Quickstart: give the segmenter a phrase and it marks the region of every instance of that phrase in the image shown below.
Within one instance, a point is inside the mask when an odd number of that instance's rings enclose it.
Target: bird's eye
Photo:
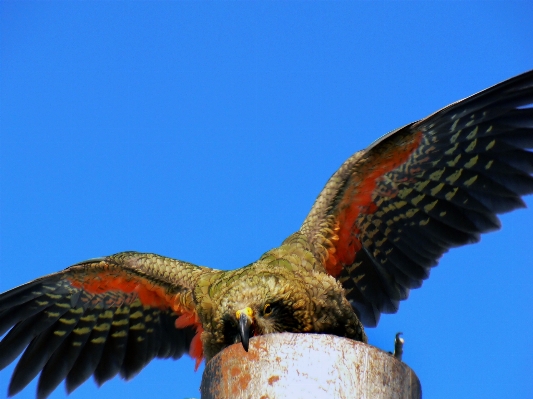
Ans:
[[[264,305],[263,314],[266,316],[270,315],[272,313],[272,309],[271,305],[267,303],[267,304]]]

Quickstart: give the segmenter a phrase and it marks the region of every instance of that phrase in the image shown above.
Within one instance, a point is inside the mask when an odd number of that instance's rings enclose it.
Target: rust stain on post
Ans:
[[[273,376],[271,376],[268,380],[268,384],[270,385],[274,385],[272,384],[280,379],[280,377],[276,375],[275,375]]]
[[[313,334],[296,334],[284,333],[255,337],[250,340],[249,352],[245,352],[240,343],[227,348],[207,363],[203,376],[201,386],[202,399],[239,399],[258,398],[265,399],[288,398],[359,398],[378,399],[399,398],[416,399],[421,398],[421,386],[414,372],[405,364],[399,361],[389,354],[369,345],[336,336]]]

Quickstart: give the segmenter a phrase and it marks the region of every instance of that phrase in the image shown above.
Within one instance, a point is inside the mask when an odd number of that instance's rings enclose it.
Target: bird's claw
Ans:
[[[402,361],[403,349],[404,343],[404,339],[400,337],[403,333],[402,332],[398,332],[395,336],[394,345],[394,351],[393,356],[400,361]]]

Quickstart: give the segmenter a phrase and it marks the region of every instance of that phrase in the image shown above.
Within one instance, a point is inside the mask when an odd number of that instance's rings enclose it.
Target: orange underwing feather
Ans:
[[[108,271],[92,275],[85,275],[83,279],[68,278],[73,287],[82,289],[92,294],[103,294],[109,291],[118,291],[126,293],[135,293],[144,305],[156,307],[162,309],[170,307],[173,303],[173,297],[167,294],[162,287],[157,286],[145,279],[137,278],[127,278],[126,276],[112,275]]]
[[[180,316],[176,319],[175,324],[176,329],[180,329],[191,326],[195,329],[196,333],[193,338],[190,345],[189,354],[196,361],[195,366],[195,371],[197,370],[202,361],[204,357],[203,350],[203,345],[201,339],[201,335],[203,331],[204,331],[200,320],[196,312],[190,311],[186,312],[182,312]]]
[[[357,253],[361,248],[361,243],[357,236],[360,230],[356,224],[356,220],[362,213],[369,214],[374,213],[378,208],[372,198],[379,178],[406,162],[415,149],[419,146],[422,135],[420,131],[416,133],[403,143],[403,147],[391,146],[384,152],[367,164],[362,165],[363,170],[358,175],[359,180],[352,182],[346,189],[338,207],[337,219],[334,224],[340,227],[335,239],[333,248],[329,250],[329,255],[325,265],[327,272],[335,277],[339,276],[344,266],[352,264]]]
[[[127,274],[122,272],[112,275],[109,271],[92,274],[87,274],[81,279],[76,279],[72,278],[68,279],[71,283],[73,287],[82,289],[89,293],[96,294],[103,294],[110,291],[117,291],[125,293],[134,293],[139,298],[143,305],[155,307],[162,309],[170,308],[175,312],[178,317],[175,322],[175,328],[180,329],[188,327],[193,327],[196,333],[191,342],[189,354],[192,358],[196,360],[195,370],[197,370],[203,358],[203,349],[200,337],[203,330],[199,317],[195,311],[184,306],[180,300],[180,294],[172,295],[168,294],[162,287],[154,284],[146,279],[141,278],[137,276],[128,278]]]

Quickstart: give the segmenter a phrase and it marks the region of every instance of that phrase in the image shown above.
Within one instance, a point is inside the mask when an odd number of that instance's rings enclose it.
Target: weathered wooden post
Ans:
[[[414,372],[406,365],[389,354],[369,345],[336,336],[316,334],[297,334],[283,333],[255,337],[250,340],[249,352],[245,352],[241,344],[232,345],[217,355],[206,365],[201,384],[201,399],[227,399],[336,398],[363,398],[374,399],[397,398],[416,399],[421,398],[421,386]]]

